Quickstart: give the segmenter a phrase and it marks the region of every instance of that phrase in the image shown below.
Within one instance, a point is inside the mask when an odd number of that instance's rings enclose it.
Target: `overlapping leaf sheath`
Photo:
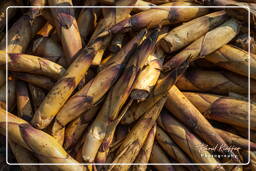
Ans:
[[[15,157],[17,161],[17,163],[21,164],[24,163],[38,163],[38,160],[33,155],[30,151],[23,147],[9,140],[9,143],[11,150]],[[22,165],[20,166],[22,170],[23,171],[39,171],[39,166],[35,165]]]
[[[89,42],[88,45],[93,47],[97,52],[97,53],[94,59],[93,64],[98,65],[102,62],[101,61],[103,54],[109,43],[111,39],[111,37],[109,34],[108,36],[99,38],[99,34],[107,30],[115,24],[128,17],[130,12],[131,12],[132,8],[115,8],[117,9],[111,8],[113,9],[105,9],[103,10],[103,14],[104,18],[98,23],[92,36],[91,37]],[[138,0],[132,0],[128,1],[124,0],[118,0],[113,3],[117,6],[133,6],[136,2]]]
[[[30,121],[32,119],[33,113],[31,102],[29,95],[28,87],[27,86],[25,82],[21,81],[16,81],[16,90],[17,106],[18,116],[28,121]]]
[[[4,51],[0,51],[0,67],[5,69],[6,67],[6,62],[8,66],[8,70],[20,72],[26,72],[43,75],[50,77],[54,79],[58,79],[59,78],[64,74],[65,70],[63,67],[53,62],[43,58],[31,55],[14,53],[8,53],[7,56],[7,62],[6,59],[6,54]]]
[[[249,33],[244,33],[239,35],[231,42],[234,44],[234,45],[248,52],[249,51],[248,49],[250,48],[250,52],[256,54],[256,42],[254,38],[251,36],[247,34]]]
[[[19,73],[14,73],[15,78],[17,78],[21,80],[25,81],[32,84],[47,90],[49,90],[53,87],[54,83],[52,80],[47,77],[33,74],[25,73],[17,72]]]
[[[157,82],[157,83],[149,97],[144,101],[142,102],[133,104],[131,107],[124,116],[121,122],[123,124],[129,124],[133,122],[139,118],[157,102],[164,97],[167,96],[167,92],[176,82],[180,76],[184,73],[187,68],[189,64],[189,60],[186,60],[185,62],[172,71],[168,73],[168,74],[161,77]]]
[[[77,20],[77,22],[79,30],[83,43],[87,42],[89,34],[91,34],[96,26],[98,17],[97,15],[100,9],[94,8],[83,8],[85,9],[81,9],[81,11]],[[85,1],[84,5],[87,6],[92,6],[97,5],[97,1]]]
[[[98,65],[100,64],[104,53],[106,48],[109,43],[111,39],[111,36],[108,36],[101,39],[97,39],[98,34],[103,31],[107,28],[114,24],[115,16],[115,9],[104,9],[105,12],[103,12],[104,16],[104,18],[99,21],[88,43],[88,46],[90,46],[95,49],[96,53],[97,52],[95,56],[93,61],[93,65]]]
[[[132,163],[136,158],[136,157],[139,153],[152,127],[153,127],[166,100],[166,98],[162,98],[161,100],[157,102],[154,106],[145,113],[128,134],[117,151],[116,156],[113,162],[114,163]],[[109,170],[113,170],[118,171],[116,170],[124,171],[129,169],[130,165],[121,166],[119,165],[114,165],[109,168]]]
[[[7,7],[11,6],[15,6],[17,4],[12,0],[3,0],[5,1],[1,1],[0,6],[0,32],[4,32],[6,24],[7,13],[6,12]],[[16,11],[16,9],[14,8],[9,8],[8,11],[8,21],[15,15]]]
[[[179,50],[189,44],[195,40],[196,40],[212,29],[221,24],[228,18],[225,12],[226,11],[216,11],[218,12],[211,13],[201,17],[197,18],[186,23],[181,25],[182,26],[177,27],[172,30],[160,41],[162,48],[166,51],[164,52],[170,53]]]
[[[33,44],[32,52],[36,55],[41,56],[50,60],[54,62],[57,62],[59,58],[63,57],[64,55],[62,49],[59,44],[55,42],[52,38],[45,37],[41,37],[37,39],[36,39]]]
[[[83,49],[78,55],[78,56],[75,60],[69,67],[65,73],[63,77],[62,76],[47,95],[35,113],[32,122],[35,127],[42,129],[49,125],[50,123],[64,104],[71,95],[74,90],[86,73],[92,62],[93,58],[95,54],[94,50],[90,49]]]
[[[8,112],[8,120],[6,120],[6,111],[0,108],[0,132],[5,135],[6,131],[6,127],[8,126],[8,134],[10,139],[14,142],[20,145],[33,152],[42,162],[49,163],[74,163],[76,164],[79,163],[66,153],[66,152],[57,142],[54,138],[40,130],[33,128],[30,124],[23,120]],[[82,166],[76,165],[55,165],[50,167],[52,167],[56,169],[68,171],[72,170],[77,171],[83,171],[86,169]]]
[[[127,126],[122,125],[118,125],[115,131],[114,140],[111,144],[110,150],[109,151],[113,153],[115,153],[118,149],[122,143],[122,141],[123,141],[130,130],[130,129],[132,129]],[[107,158],[106,162],[107,162],[109,157],[111,153],[109,154],[107,154]],[[114,156],[112,155],[111,159],[112,157],[112,161]],[[99,155],[99,152],[98,153]]]
[[[189,57],[191,57],[192,61],[206,56],[207,55],[213,52],[219,48],[226,44],[230,41],[238,34],[239,30],[239,23],[236,19],[231,19],[214,29],[208,32],[203,36],[198,39],[192,43],[183,50],[169,60],[164,64],[163,69],[164,71],[168,71],[171,70],[184,61]]]
[[[206,163],[217,164],[215,165],[200,165],[199,167],[205,171],[210,170],[224,170],[223,166],[218,165],[219,161],[218,161],[213,157],[207,157],[212,155],[211,154],[206,148],[202,148],[207,145],[205,144],[192,133],[182,124],[175,119],[168,113],[166,111],[162,113],[161,114],[158,120],[158,123],[168,134],[182,149],[194,162],[202,163]],[[221,145],[223,144],[218,144]]]
[[[248,128],[248,116],[249,118],[248,112],[249,108],[248,107],[248,102],[246,101],[228,97],[208,94],[198,93],[190,93],[184,92],[184,94],[193,104],[206,118],[233,125],[244,128]],[[251,114],[251,128],[252,130],[256,130],[256,108],[255,104],[251,104],[250,108]]]
[[[65,149],[68,149],[77,143],[77,142],[81,137],[84,132],[84,131],[97,113],[101,105],[98,104],[98,105],[89,110],[90,111],[85,112],[79,117],[71,122],[67,127],[65,131],[65,138],[64,145],[63,145]]]
[[[222,145],[227,148],[227,144],[225,142],[218,134],[212,126],[200,112],[186,97],[176,86],[173,86],[168,92],[168,97],[167,101],[165,105],[167,109],[187,126],[195,133],[212,147],[220,145]],[[225,150],[224,153],[226,152]]]
[[[158,79],[159,79],[160,73],[164,59],[165,55],[163,51],[159,46],[159,42],[167,33],[169,28],[167,27],[163,27],[160,31],[157,41],[156,47],[154,51],[148,58],[148,59],[147,63],[143,69],[139,74],[134,84],[133,89],[131,93],[131,98],[137,100],[137,101],[141,101],[145,100],[153,89],[156,84]]]
[[[217,133],[224,139],[227,144],[236,148],[239,147],[243,149],[248,150],[248,149],[250,145],[250,150],[255,151],[256,147],[256,143],[248,141],[248,139],[246,139],[230,132],[220,129],[218,129],[216,128]]]
[[[53,132],[57,132],[61,129],[71,121],[76,118],[84,112],[88,110],[95,104],[104,96],[114,83],[120,74],[123,68],[124,63],[125,63],[130,55],[138,45],[147,31],[143,30],[128,43],[116,56],[112,58],[113,62],[103,70],[97,74],[95,78],[86,84],[83,88],[70,98],[67,102],[58,113],[56,117],[56,120],[53,126]]]
[[[156,133],[156,126],[157,125],[153,126],[148,134],[148,136],[138,154],[134,162],[135,163],[148,163],[151,155],[151,153],[153,146]],[[147,165],[134,165],[131,170],[134,171],[146,171],[147,167]]]
[[[99,113],[94,121],[91,126],[85,140],[83,147],[83,157],[85,161],[93,162],[93,161],[102,142],[105,136],[108,126],[109,122],[114,122],[117,118],[120,111],[122,107],[125,103],[129,96],[132,90],[135,81],[138,74],[141,70],[145,64],[149,55],[152,51],[155,46],[156,41],[158,36],[159,29],[155,29],[143,42],[137,49],[133,55],[133,56],[129,61],[122,75],[114,86],[108,94],[104,103]],[[91,147],[93,144],[94,148]]]
[[[231,92],[242,94],[248,94],[248,78],[238,75],[228,71],[220,71],[206,70],[198,69],[192,68],[194,69],[188,69],[188,71],[178,80],[176,84],[177,86],[180,90],[191,91],[204,92],[220,94],[227,95]],[[256,87],[252,86],[251,87],[251,93],[254,94],[256,93]],[[252,85],[256,84],[255,80],[251,80]],[[209,77],[210,79],[212,81],[209,81]]]
[[[34,111],[36,111],[45,97],[46,94],[45,93],[42,89],[31,84],[28,84],[30,94],[32,101],[32,103]]]
[[[74,59],[75,59],[78,52],[82,47],[82,43],[77,23],[76,19],[74,15],[74,9],[72,8],[52,8],[51,10],[58,33],[59,37],[60,37],[63,48],[65,54],[66,60],[68,64],[71,64]],[[72,6],[72,1],[70,0],[49,0],[48,3],[52,6]]]
[[[17,102],[17,108],[18,116],[25,120],[30,121],[32,118],[33,111],[32,110],[31,101],[29,97],[28,88],[26,84],[24,82],[20,81],[16,81],[16,92],[17,98],[16,96]],[[38,161],[32,153],[28,150],[15,143],[12,141],[8,140],[9,142],[10,147],[18,163],[38,163]],[[28,170],[32,169],[36,171],[39,170],[39,167],[37,166],[33,166],[25,165],[20,167],[26,171],[30,171]]]
[[[134,15],[118,23],[112,27],[108,31],[101,33],[101,36],[107,35],[107,34],[111,33],[115,34],[119,32],[127,32],[131,30],[133,30],[140,29],[145,27],[150,28],[159,26],[159,24],[165,25],[170,24],[174,24],[187,21],[205,14],[209,11],[205,8],[191,7],[193,8],[173,8],[167,7],[161,8],[157,7],[153,8],[152,6],[152,9],[147,10]],[[192,3],[180,2],[175,2],[173,3],[168,3],[164,5],[169,6],[191,6],[196,5]]]
[[[136,100],[141,101],[145,100],[147,98],[157,82],[158,79],[160,75],[160,73],[164,58],[164,55],[161,49],[159,49],[158,52],[156,52],[149,56],[148,64],[145,67],[140,73],[134,84],[134,86],[133,90],[131,94],[131,98]]]
[[[96,55],[94,59],[93,64],[97,64],[98,66],[101,62],[101,59],[107,46],[111,39],[109,36],[102,39],[97,39],[99,33],[103,32],[104,30],[108,28],[115,23],[115,9],[108,9],[108,8],[102,10],[102,16],[103,18],[97,23],[96,27],[93,32],[93,33],[90,38],[88,44],[89,45],[96,49],[98,53]]]
[[[104,144],[102,144],[99,150],[95,159],[95,162],[98,163],[109,163],[113,162],[115,155],[115,154],[117,150],[120,146],[128,133],[128,127],[120,127],[120,125],[118,126],[115,125],[119,123],[120,122],[116,122],[116,123],[110,123],[114,125],[111,127],[115,127],[117,128],[115,129],[117,130],[113,130],[112,135],[113,140],[111,141],[110,148],[104,151],[100,149],[104,148]],[[109,167],[107,166],[102,167],[106,169]],[[101,168],[98,169],[101,170]]]
[[[101,28],[101,31],[96,34],[98,34],[109,29],[110,27],[124,19],[125,19],[130,16],[130,13],[133,9],[133,7],[129,8],[116,8],[114,11],[114,23],[108,26],[111,26],[103,30]],[[135,3],[139,1],[137,0],[132,0],[128,2],[129,1],[119,0],[115,0],[117,1],[112,1],[111,4],[115,6],[133,6],[137,4]],[[105,15],[104,13],[109,12],[103,10],[103,16],[104,15]],[[104,1],[99,2],[101,3]]]
[[[29,43],[32,38],[36,33],[43,25],[45,21],[44,20],[42,17],[37,17],[34,19],[30,19],[30,16],[26,15],[24,15],[18,19],[12,26],[8,31],[8,44],[6,48],[6,36],[0,43],[0,50],[7,51],[13,53],[20,53],[25,52],[26,48],[27,48]]]
[[[116,130],[117,127],[124,115],[127,111],[131,105],[133,101],[131,98],[122,109],[122,110],[118,116],[110,121],[107,122],[107,124],[108,124],[106,129],[105,136],[97,153],[95,160],[96,162],[105,163],[107,160],[109,155],[110,148],[113,144],[117,142],[113,142],[113,141]],[[119,144],[115,145],[111,150],[113,151],[113,148],[117,148],[121,145]]]
[[[153,146],[152,151],[150,158],[150,162],[153,163],[171,163],[171,162],[165,154],[164,152],[159,145],[155,142]],[[154,165],[155,168],[157,168],[157,170],[166,171],[175,171],[174,167],[171,165]]]
[[[95,162],[98,163],[112,163],[116,154],[117,151],[120,146],[128,133],[128,127],[119,125],[120,126],[117,126],[116,130],[113,131],[113,134],[115,134],[112,142],[111,141],[111,145],[110,149],[104,150],[106,151],[101,151],[101,149],[100,148],[95,159]],[[100,170],[107,170],[109,166],[105,165],[98,168]],[[119,123],[115,123],[113,124],[117,124]],[[101,148],[103,145],[102,143],[102,145]]]
[[[158,143],[169,156],[176,161],[182,163],[192,163],[191,161],[186,155],[179,147],[179,146],[175,144],[171,138],[159,127],[157,127],[156,139]],[[198,170],[194,167],[192,167],[191,170]]]
[[[250,73],[251,78],[256,79],[256,55],[254,54],[249,54],[245,51],[241,49],[228,45],[226,45],[222,47],[215,52],[207,56],[205,59],[221,67],[231,71],[237,73],[241,75],[248,76],[248,67],[250,67]],[[250,59],[250,66],[249,63],[249,57]]]

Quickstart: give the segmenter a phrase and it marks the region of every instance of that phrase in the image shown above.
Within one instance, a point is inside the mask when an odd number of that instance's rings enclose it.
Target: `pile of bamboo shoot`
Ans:
[[[256,0],[107,0],[29,0],[1,0],[0,7],[0,137],[4,141],[0,143],[0,170],[17,169],[24,171],[46,171],[50,170],[67,171],[143,171],[149,170],[168,171],[242,171],[256,170],[256,19]],[[22,164],[18,167],[5,166],[5,159],[8,152],[8,162]],[[6,13],[7,6],[33,6],[30,8],[9,8]],[[8,133],[8,145],[4,140]],[[8,32],[4,21],[8,21]],[[94,9],[89,6],[99,6]],[[52,8],[48,6],[60,6]]]

